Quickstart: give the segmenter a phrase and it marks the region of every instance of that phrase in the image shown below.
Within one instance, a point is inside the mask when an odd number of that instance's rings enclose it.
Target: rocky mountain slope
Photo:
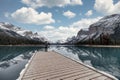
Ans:
[[[87,30],[82,29],[82,30],[79,31],[76,37],[72,38],[66,43],[73,44],[91,44],[106,45],[119,45],[120,43],[120,14],[114,14],[112,15],[106,16],[101,19],[95,23],[91,25],[90,26]]]
[[[0,22],[0,45],[18,45],[33,44],[44,44],[46,40],[45,38],[40,36],[40,35],[37,34],[39,33],[34,33],[31,31],[22,29],[13,25],[9,23],[4,22]]]

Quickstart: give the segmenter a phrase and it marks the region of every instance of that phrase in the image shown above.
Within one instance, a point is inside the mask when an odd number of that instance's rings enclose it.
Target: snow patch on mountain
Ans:
[[[10,31],[12,31],[24,37],[28,37],[27,38],[36,40],[45,42],[46,40],[47,42],[47,39],[43,37],[36,32],[36,33],[31,32],[33,31],[21,29],[20,27],[17,27],[7,22],[0,22],[0,29]],[[8,32],[8,34],[9,34],[9,33]]]
[[[70,42],[75,43],[82,43],[80,42],[88,43],[92,43],[92,44],[96,43],[96,45],[98,41],[100,45],[101,43],[101,39],[105,41],[102,41],[106,43],[111,40],[112,41],[116,41],[112,38],[114,35],[115,37],[114,33],[115,35],[115,31],[119,31],[114,29],[118,28],[116,27],[120,27],[120,14],[115,14],[107,16],[106,16],[101,19],[93,24],[90,25],[88,29],[89,30],[82,29],[78,32],[77,36],[73,38],[72,36],[71,40],[68,41],[68,43],[72,43]],[[118,38],[120,36],[119,34]],[[110,36],[112,35],[112,37]]]

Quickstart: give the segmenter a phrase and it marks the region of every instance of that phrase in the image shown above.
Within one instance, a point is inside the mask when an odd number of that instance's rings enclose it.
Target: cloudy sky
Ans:
[[[34,32],[38,32],[38,33],[52,41],[63,40],[64,40],[68,37],[70,37],[76,35],[78,31],[82,28],[88,28],[90,24],[94,23],[102,17],[106,15],[114,14],[116,13],[120,13],[120,1],[118,0],[0,0],[0,22],[8,22],[20,27],[24,29],[30,30]]]

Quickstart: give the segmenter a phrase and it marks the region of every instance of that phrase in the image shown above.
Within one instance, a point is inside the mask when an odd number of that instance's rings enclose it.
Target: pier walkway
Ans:
[[[48,52],[39,52],[35,53],[28,64],[28,65],[25,70],[22,76],[21,75],[21,80],[117,80],[117,79],[109,75],[99,72],[99,71],[89,67],[82,63],[80,63],[64,56],[56,52],[52,51]]]

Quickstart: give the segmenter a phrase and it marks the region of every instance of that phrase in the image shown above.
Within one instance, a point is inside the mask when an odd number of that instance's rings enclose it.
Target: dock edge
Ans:
[[[83,65],[84,66],[89,68],[99,73],[107,76],[114,79],[115,80],[120,80],[114,76],[103,71],[97,69],[89,65],[82,63],[84,62],[78,61],[69,57],[65,56],[62,54],[56,51],[52,50],[54,52],[58,53],[60,55],[72,60],[78,63]]]

